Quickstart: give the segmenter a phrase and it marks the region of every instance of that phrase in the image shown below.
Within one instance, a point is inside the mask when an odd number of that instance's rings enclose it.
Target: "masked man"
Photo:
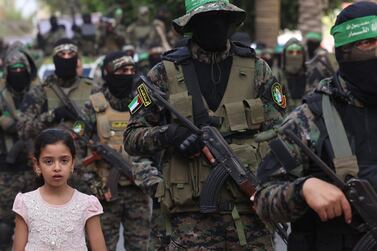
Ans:
[[[14,225],[14,215],[11,211],[14,199],[18,192],[25,192],[31,190],[33,182],[32,168],[28,165],[27,152],[27,146],[26,142],[20,139],[17,132],[16,124],[20,117],[20,108],[21,102],[25,94],[30,88],[36,76],[36,67],[31,57],[20,48],[12,48],[7,51],[4,58],[5,76],[3,80],[0,80],[0,127],[0,195],[2,199],[0,201],[0,250],[11,250]]]
[[[324,79],[314,93],[304,97],[304,104],[295,109],[285,120],[280,129],[290,131],[295,135],[333,170],[341,181],[347,182],[353,177],[368,180],[374,191],[377,187],[377,90],[376,86],[377,80],[376,66],[377,34],[376,30],[377,16],[377,4],[373,2],[359,2],[345,8],[338,16],[330,34],[334,36],[336,57],[339,64],[339,70],[333,78]],[[256,212],[265,220],[272,222],[291,222],[292,232],[289,237],[288,250],[312,251],[375,250],[377,246],[372,246],[368,249],[363,248],[357,243],[369,228],[354,228],[361,223],[355,206],[351,208],[350,203],[343,192],[325,172],[297,145],[293,143],[292,136],[282,135],[270,143],[271,152],[263,161],[258,170],[258,177],[261,183],[255,197]]]
[[[297,39],[291,39],[285,44],[282,54],[282,78],[281,82],[285,87],[287,91],[287,97],[288,110],[293,110],[297,106],[301,104],[301,100],[305,93],[306,87],[306,77],[305,56],[305,52],[304,48]]]
[[[117,169],[102,161],[97,161],[95,169],[99,181],[92,184],[92,190],[101,201],[104,208],[104,213],[102,217],[103,230],[107,246],[109,250],[115,251],[119,237],[119,227],[121,223],[124,228],[124,247],[128,250],[147,250],[150,229],[151,203],[149,195],[145,193],[132,181],[123,175],[113,173],[119,172]],[[136,67],[132,58],[122,51],[119,51],[108,54],[103,61],[102,75],[105,82],[99,92],[95,93],[90,96],[90,103],[86,105],[86,112],[96,130],[88,133],[95,134],[101,143],[109,145],[120,153],[125,154],[127,161],[131,161],[123,150],[122,138],[123,140],[123,132],[126,127],[130,116],[128,106],[132,98],[132,93]],[[109,188],[115,185],[110,182],[114,183],[118,190],[118,194],[113,194]],[[113,180],[112,177],[118,177]]]
[[[46,78],[43,84],[30,89],[24,98],[20,108],[22,114],[18,126],[19,132],[24,139],[33,139],[43,130],[50,127],[56,127],[62,123],[64,127],[71,128],[74,122],[79,119],[65,106],[54,90],[54,89],[64,93],[69,99],[76,103],[79,107],[83,107],[85,102],[90,95],[95,86],[92,81],[77,75],[78,63],[79,59],[78,48],[71,39],[64,38],[57,41],[54,46],[54,51],[53,60],[55,67],[55,72]],[[86,156],[85,146],[81,146],[78,156],[80,158]],[[82,183],[81,189],[88,191]],[[80,170],[73,175],[80,175]]]
[[[264,153],[264,144],[259,144],[253,141],[253,134],[268,129],[281,120],[286,103],[281,86],[272,75],[270,68],[264,61],[255,57],[255,53],[250,47],[230,42],[229,36],[244,20],[246,15],[244,11],[224,0],[219,1],[213,0],[200,1],[196,0],[186,0],[186,15],[173,21],[174,28],[181,34],[191,32],[192,36],[184,46],[171,51],[163,55],[163,62],[156,65],[149,73],[149,78],[166,95],[166,99],[183,115],[193,120],[197,126],[210,125],[215,127],[225,135],[229,135],[230,146],[242,160],[247,168],[254,169]],[[147,107],[133,106],[131,119],[124,136],[125,149],[132,155],[151,156],[160,150],[166,150],[162,160],[164,179],[159,184],[155,195],[161,203],[161,207],[167,211],[169,216],[164,218],[171,223],[171,239],[168,250],[225,250],[272,250],[270,233],[265,226],[252,211],[249,199],[244,196],[234,182],[228,180],[219,195],[220,199],[216,213],[201,213],[199,209],[200,196],[203,186],[212,168],[200,154],[203,144],[200,137],[184,126],[161,105],[154,103]],[[191,90],[191,86],[196,86],[195,91]],[[205,111],[198,115],[198,110]]]

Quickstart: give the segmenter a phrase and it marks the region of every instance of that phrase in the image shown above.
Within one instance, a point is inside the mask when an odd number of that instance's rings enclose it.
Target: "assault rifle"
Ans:
[[[117,151],[109,146],[105,144],[100,143],[98,139],[95,137],[90,138],[80,130],[76,131],[75,128],[70,130],[78,140],[82,142],[90,148],[92,155],[88,156],[83,160],[83,164],[86,166],[92,163],[93,161],[102,159],[103,160],[111,165],[112,169],[109,177],[107,186],[108,186],[113,197],[117,196],[117,180],[119,176],[119,172],[123,174],[131,181],[133,181],[132,169],[132,165]],[[74,116],[79,121],[83,123],[85,128],[88,128],[90,132],[93,132],[94,128],[85,114],[81,110],[74,101],[69,98],[57,84],[53,83],[54,84],[49,84],[49,86],[63,104]],[[117,169],[117,172],[112,171]]]
[[[307,146],[291,131],[287,129],[285,129],[280,132],[284,134],[297,145],[301,148],[305,154],[329,176],[333,181],[344,193],[346,197],[359,214],[363,221],[364,222],[357,226],[357,229],[361,231],[368,231],[359,241],[353,249],[355,251],[368,251],[377,250],[377,194],[376,192],[367,180],[356,178],[351,178],[345,182],[339,178],[333,170],[325,163]]]
[[[155,101],[161,104],[175,116],[177,117],[180,122],[194,133],[200,136],[205,145],[202,152],[214,168],[209,175],[203,186],[200,196],[200,212],[205,213],[211,213],[218,212],[219,208],[219,199],[220,191],[227,179],[230,178],[234,181],[243,193],[249,198],[255,194],[257,181],[255,176],[242,164],[238,157],[234,154],[221,134],[215,127],[209,126],[204,126],[200,129],[192,122],[182,115],[164,98],[162,93],[144,76],[139,76],[145,85],[141,84],[138,88],[138,92],[142,99],[149,96]],[[285,242],[287,241],[286,232],[282,226],[276,225],[275,227]]]

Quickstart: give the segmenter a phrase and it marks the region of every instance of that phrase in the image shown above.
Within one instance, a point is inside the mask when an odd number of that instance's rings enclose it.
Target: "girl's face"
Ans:
[[[39,160],[33,159],[36,171],[36,172],[41,174],[46,184],[53,187],[58,187],[66,185],[68,179],[73,171],[74,165],[74,160],[71,153],[69,148],[65,144],[61,142],[56,142],[58,143],[46,145],[41,151],[40,155]]]

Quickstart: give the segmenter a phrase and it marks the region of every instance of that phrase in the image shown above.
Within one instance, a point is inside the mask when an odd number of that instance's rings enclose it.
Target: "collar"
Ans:
[[[104,86],[101,91],[102,91],[106,99],[109,103],[111,107],[112,108],[118,111],[123,112],[128,111],[128,105],[131,101],[132,100],[128,97],[121,99],[119,99],[113,95],[111,93],[107,87],[105,86]]]
[[[205,50],[201,48],[198,44],[191,40],[190,47],[192,54],[192,58],[201,62],[210,64],[211,63],[218,63],[224,60],[228,57],[233,55],[234,54],[232,50],[231,49],[231,44],[229,40],[227,42],[226,46],[226,50],[218,52],[210,52]]]

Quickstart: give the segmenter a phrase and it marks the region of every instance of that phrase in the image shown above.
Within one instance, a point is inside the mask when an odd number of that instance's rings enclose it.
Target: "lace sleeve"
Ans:
[[[22,193],[18,193],[15,198],[12,210],[19,215],[24,219],[26,223],[28,223],[27,218],[27,210],[25,205],[24,202],[23,194]]]
[[[102,214],[103,213],[103,209],[102,206],[99,201],[95,196],[91,195],[90,195],[88,199],[88,208],[87,208],[85,221],[92,217],[96,215]]]

